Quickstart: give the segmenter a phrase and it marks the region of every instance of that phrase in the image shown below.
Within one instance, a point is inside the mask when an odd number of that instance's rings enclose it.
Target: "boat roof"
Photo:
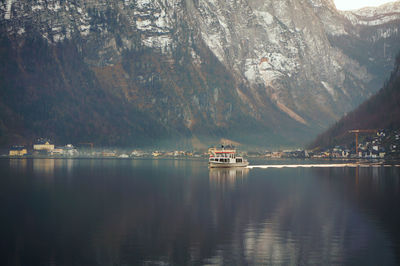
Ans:
[[[224,154],[229,153],[227,154],[237,153],[234,151],[215,151],[216,154]]]

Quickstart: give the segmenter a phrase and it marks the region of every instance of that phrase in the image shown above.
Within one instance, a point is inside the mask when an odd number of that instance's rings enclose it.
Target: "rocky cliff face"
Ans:
[[[394,55],[399,48],[400,6],[398,2],[375,9],[366,9],[353,12],[338,12],[331,0],[206,1],[198,0],[149,1],[145,0],[82,1],[59,0],[11,1],[0,1],[1,59],[6,64],[1,68],[2,100],[0,106],[3,110],[1,129],[3,143],[20,138],[25,139],[38,134],[46,134],[64,141],[85,138],[104,144],[136,144],[155,140],[187,139],[190,143],[213,141],[222,137],[245,143],[290,144],[308,140],[344,113],[350,110],[378,89],[392,67]]]

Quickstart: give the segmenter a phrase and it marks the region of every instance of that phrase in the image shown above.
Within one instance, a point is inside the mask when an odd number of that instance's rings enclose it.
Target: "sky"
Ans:
[[[372,6],[377,6],[381,5],[385,3],[392,2],[396,2],[393,0],[334,0],[334,1],[336,5],[337,9],[342,10],[347,10],[358,9],[363,7]]]

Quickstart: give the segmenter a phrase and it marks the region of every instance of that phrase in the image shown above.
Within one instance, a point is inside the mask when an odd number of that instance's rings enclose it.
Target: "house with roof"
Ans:
[[[27,149],[23,146],[12,146],[14,147],[10,148],[9,152],[9,156],[23,156],[27,154]]]
[[[51,153],[53,152],[55,148],[54,144],[52,144],[51,145],[50,140],[41,138],[42,139],[38,139],[36,143],[33,146],[34,152],[37,153]]]

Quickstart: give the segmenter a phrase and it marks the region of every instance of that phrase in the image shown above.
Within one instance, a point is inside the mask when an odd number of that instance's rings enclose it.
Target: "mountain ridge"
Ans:
[[[392,16],[389,22],[372,26],[355,26],[340,12],[335,9],[332,1],[267,1],[263,2],[187,1],[38,1],[0,1],[1,39],[8,43],[1,59],[15,71],[3,72],[2,87],[9,86],[3,96],[2,105],[18,120],[19,128],[6,122],[8,116],[3,116],[1,133],[3,145],[19,139],[26,140],[40,134],[47,134],[54,139],[77,141],[72,128],[85,128],[88,121],[94,120],[86,135],[100,144],[121,145],[140,143],[158,143],[160,139],[186,139],[199,138],[206,143],[223,137],[240,142],[264,145],[296,145],[303,143],[376,91],[376,85],[383,80],[397,43],[400,16]],[[52,124],[42,131],[26,122],[25,117],[31,117],[23,107],[36,99],[14,95],[13,86],[28,87],[33,94],[44,87],[41,100],[51,104],[50,112],[67,113],[71,116],[86,114],[82,119],[69,120],[51,119]],[[53,74],[56,85],[48,86],[39,78],[47,79],[48,72],[38,66],[30,75],[25,75],[25,67],[42,58],[28,45],[34,39],[36,47],[59,69]],[[48,97],[56,92],[69,95],[94,94],[91,101],[82,102],[72,97],[81,111],[73,113],[65,102],[60,107],[57,101],[65,101],[63,97]],[[80,73],[73,73],[75,68],[85,70],[86,75],[79,78],[83,86],[73,80]],[[360,47],[366,47],[371,60],[356,55]],[[121,114],[116,121],[107,115],[107,107]],[[378,50],[388,50],[384,61],[373,54]],[[37,124],[49,124],[37,114],[34,118]],[[72,66],[66,62],[69,55],[77,58]],[[58,63],[60,57],[65,58],[65,64]],[[113,128],[116,133],[108,132],[105,127]],[[368,39],[372,31],[377,39]],[[13,102],[5,101],[6,97],[14,98]],[[75,91],[78,86],[86,93]],[[59,131],[49,129],[60,126]],[[35,113],[37,109],[33,108],[29,111]]]

